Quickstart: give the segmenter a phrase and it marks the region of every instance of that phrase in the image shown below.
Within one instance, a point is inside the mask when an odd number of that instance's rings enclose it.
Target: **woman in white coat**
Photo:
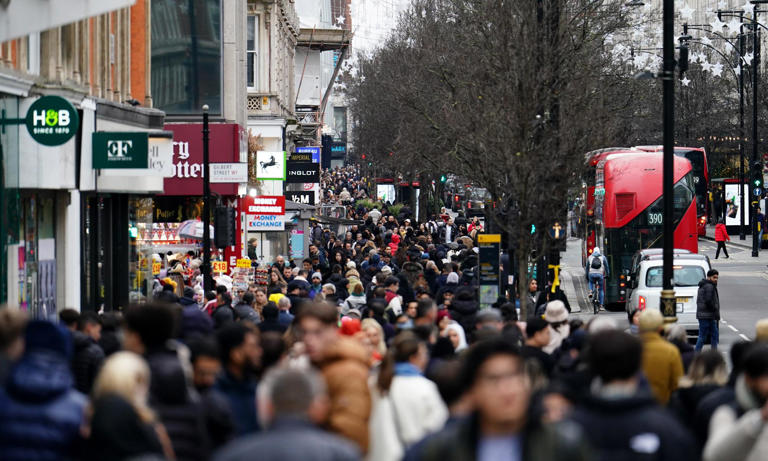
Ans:
[[[374,397],[373,409],[370,421],[370,444],[367,461],[396,461],[402,459],[407,448],[431,433],[438,431],[443,427],[448,417],[448,411],[434,383],[422,375],[429,360],[426,343],[411,332],[404,332],[395,337],[382,364],[375,390],[371,393]]]

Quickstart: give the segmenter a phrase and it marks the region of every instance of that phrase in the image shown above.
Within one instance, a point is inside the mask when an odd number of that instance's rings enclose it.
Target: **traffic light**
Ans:
[[[236,232],[235,211],[233,208],[225,207],[216,207],[214,215],[214,245],[219,249],[224,248],[227,246],[235,245],[236,241]]]
[[[448,178],[447,179],[447,175],[443,174],[442,174],[439,179],[440,183],[446,183]]]
[[[363,159],[361,160],[365,160],[366,158],[366,154],[362,154],[361,158]]]
[[[762,196],[763,192],[763,170],[762,163],[758,161],[753,164],[752,173],[752,179],[751,181],[753,197],[758,197]]]

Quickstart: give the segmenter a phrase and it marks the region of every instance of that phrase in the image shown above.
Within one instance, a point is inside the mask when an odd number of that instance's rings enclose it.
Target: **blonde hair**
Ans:
[[[371,318],[367,318],[362,320],[361,325],[361,330],[364,331],[368,328],[373,328],[378,330],[379,334],[379,344],[373,345],[376,351],[380,353],[383,357],[387,352],[387,348],[385,340],[385,334],[383,329],[376,319]]]
[[[150,422],[155,421],[155,416],[147,404],[150,382],[150,370],[145,360],[140,356],[132,352],[122,351],[113,354],[106,360],[97,377],[92,390],[92,401],[109,394],[121,397],[130,403],[143,421]]]

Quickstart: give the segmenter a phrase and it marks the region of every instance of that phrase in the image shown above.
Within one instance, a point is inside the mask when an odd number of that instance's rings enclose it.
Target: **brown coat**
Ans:
[[[362,453],[366,453],[368,449],[368,423],[371,412],[371,398],[368,383],[370,360],[361,344],[351,339],[342,337],[327,352],[320,367],[326,383],[330,400],[330,410],[326,424],[330,430],[351,440],[358,445]]]
[[[643,370],[655,397],[663,405],[667,404],[673,392],[677,389],[679,380],[683,375],[683,368],[681,356],[677,347],[662,338],[658,333],[646,332],[641,335],[643,346]]]

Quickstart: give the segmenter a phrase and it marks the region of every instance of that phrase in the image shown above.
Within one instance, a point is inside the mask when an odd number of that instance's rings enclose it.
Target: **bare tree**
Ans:
[[[531,233],[534,225],[540,235],[562,216],[569,189],[579,181],[584,153],[616,138],[619,127],[612,117],[615,108],[625,103],[621,83],[626,77],[607,51],[604,37],[619,30],[627,21],[620,2],[589,0],[416,0],[402,19],[395,33],[372,57],[363,60],[358,77],[351,83],[352,109],[357,125],[356,144],[377,160],[382,159],[390,167],[454,172],[489,190],[496,203],[495,223],[508,235],[518,255],[518,290],[524,294],[528,281],[528,258],[537,242],[546,244],[547,239]],[[526,315],[525,297],[521,297],[522,315]]]

